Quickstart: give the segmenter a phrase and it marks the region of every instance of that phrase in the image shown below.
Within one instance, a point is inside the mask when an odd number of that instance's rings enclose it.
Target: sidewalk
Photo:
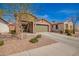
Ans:
[[[59,43],[61,42],[49,45],[42,47],[34,49],[27,51],[22,52],[11,55],[13,56],[71,56],[75,54],[77,52],[75,48],[63,43]]]

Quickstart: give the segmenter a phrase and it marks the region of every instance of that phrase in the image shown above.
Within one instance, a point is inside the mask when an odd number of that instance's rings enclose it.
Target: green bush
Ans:
[[[31,43],[35,43],[38,42],[38,39],[35,37],[30,40]]]
[[[0,40],[0,46],[4,45],[4,40]]]
[[[16,34],[16,30],[10,30],[11,35],[12,34]]]
[[[41,34],[39,34],[35,37],[40,38],[41,38]]]
[[[38,42],[38,38],[41,38],[41,35],[40,34],[30,40],[31,43],[35,43]]]

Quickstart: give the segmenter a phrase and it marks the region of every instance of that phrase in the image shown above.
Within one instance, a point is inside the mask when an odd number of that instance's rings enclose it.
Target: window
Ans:
[[[56,25],[56,29],[58,29],[58,25]]]
[[[66,24],[66,29],[68,29],[68,24]]]

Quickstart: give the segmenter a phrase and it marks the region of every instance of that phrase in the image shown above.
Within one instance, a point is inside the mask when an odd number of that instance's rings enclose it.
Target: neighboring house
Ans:
[[[9,26],[9,31],[14,30],[15,30],[16,26],[14,25],[17,25],[11,22],[7,25]]]
[[[8,33],[9,31],[8,22],[1,18],[0,19],[0,33]]]
[[[52,23],[52,29],[51,27],[52,32],[64,32],[64,34],[66,30],[73,31],[73,22],[69,20],[66,21],[62,23]]]
[[[64,23],[52,23],[51,28],[52,32],[61,32],[62,31],[63,33],[64,29]]]
[[[15,30],[15,24],[14,24],[10,22],[8,22],[4,20],[1,18],[0,19],[0,33],[8,33],[12,30]]]
[[[68,20],[64,22],[64,32],[66,30],[73,31],[73,22],[70,20]]]

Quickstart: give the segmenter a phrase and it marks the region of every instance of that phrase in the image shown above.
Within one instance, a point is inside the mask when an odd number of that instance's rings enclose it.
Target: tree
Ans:
[[[27,4],[21,3],[17,4],[9,4],[9,6],[11,6],[13,10],[12,13],[15,14],[22,12],[22,13],[26,13],[28,9],[28,7],[32,4],[25,3]],[[19,34],[20,35],[16,34],[18,35],[20,39],[23,39],[24,36],[22,32],[23,32],[23,29],[20,30],[19,32],[18,30]],[[20,23],[18,24],[20,25],[16,25],[21,28],[22,28],[22,27]],[[19,19],[21,19],[20,17]]]
[[[79,22],[79,16],[73,16],[72,15],[71,20],[73,24],[73,34],[75,34],[75,29],[77,22],[78,20]]]
[[[10,3],[9,6],[11,6],[13,10],[13,13],[24,11],[27,11],[28,7],[31,6],[31,3]]]

